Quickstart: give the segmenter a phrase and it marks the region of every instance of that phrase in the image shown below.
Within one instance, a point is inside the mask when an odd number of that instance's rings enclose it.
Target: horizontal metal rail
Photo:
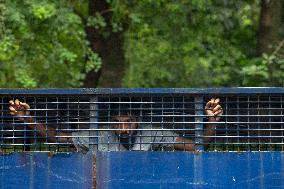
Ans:
[[[129,94],[133,95],[154,94],[166,94],[164,95],[173,94],[177,94],[175,95],[183,94],[198,95],[196,94],[210,95],[215,94],[219,95],[220,94],[233,94],[231,95],[240,94],[248,94],[246,95],[255,94],[284,94],[284,87],[236,87],[234,88],[86,88],[60,89],[56,88],[42,89],[1,89],[1,94],[10,95],[22,94],[23,95],[52,95],[56,94],[57,95],[96,95]]]

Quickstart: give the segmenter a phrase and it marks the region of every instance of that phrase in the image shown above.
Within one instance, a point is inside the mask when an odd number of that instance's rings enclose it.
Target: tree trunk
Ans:
[[[123,32],[112,32],[111,23],[112,12],[110,10],[110,5],[104,0],[89,0],[89,15],[94,16],[98,13],[102,15],[108,25],[106,29],[109,34],[107,37],[103,36],[101,32],[91,27],[87,27],[86,30],[87,36],[91,46],[92,50],[98,54],[102,60],[102,64],[101,68],[98,72],[92,71],[88,73],[84,82],[84,87],[121,87],[122,79],[124,75],[124,62],[123,39]]]
[[[281,18],[282,0],[262,0],[261,3],[261,9],[259,26],[257,42],[257,55],[260,56],[264,53],[270,54],[273,50],[272,46],[276,44],[279,39],[281,20]]]

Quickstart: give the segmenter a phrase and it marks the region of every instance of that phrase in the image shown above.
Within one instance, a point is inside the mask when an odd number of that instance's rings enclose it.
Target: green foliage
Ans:
[[[96,70],[100,67],[101,61],[97,56],[89,47],[89,43],[86,39],[85,27],[80,17],[74,13],[74,7],[67,0],[55,1],[44,0],[40,1],[34,0],[18,0],[14,1],[5,1],[0,3],[1,14],[0,19],[1,30],[0,37],[1,37],[0,44],[0,79],[1,87],[80,87],[87,72],[92,70]]]
[[[98,14],[97,13],[95,17],[88,17],[88,21],[87,26],[90,26],[95,28],[96,29],[102,29],[106,27],[106,23],[103,17],[101,16],[103,15]]]
[[[270,55],[268,55],[264,53],[262,57],[257,59],[254,59],[242,68],[242,73],[244,76],[243,84],[245,85],[252,86],[284,86],[284,40],[283,40],[275,47],[275,51]]]
[[[51,3],[43,2],[45,3],[30,3],[31,8],[33,16],[38,19],[43,20],[45,20],[55,15],[56,11],[55,6],[55,4]]]
[[[239,86],[243,84],[241,68],[250,62],[254,52],[256,39],[255,34],[258,18],[258,1],[252,1],[247,2],[239,1],[213,1],[208,0],[186,1],[169,1],[165,0],[153,1],[146,0],[136,5],[133,12],[135,22],[131,26],[127,34],[126,52],[126,56],[129,63],[127,73],[124,80],[124,84],[129,87],[195,87],[230,86]]]
[[[6,1],[0,0],[0,81],[1,87],[77,87],[81,86],[86,74],[92,70],[98,71],[102,62],[99,56],[90,49],[86,36],[85,27],[93,27],[107,39],[111,32],[125,32],[125,55],[127,63],[124,80],[124,86],[129,87],[202,87],[225,86],[284,86],[284,49],[282,40],[274,47],[275,51],[271,54],[265,54],[261,57],[255,59],[256,39],[256,33],[259,21],[260,0],[224,0],[220,1],[210,0],[179,0],[175,1],[165,0],[141,0],[137,1],[123,0],[104,0],[110,4],[109,8],[93,16],[88,16],[88,0],[82,0],[24,0]],[[111,13],[110,21],[106,19],[105,15]]]

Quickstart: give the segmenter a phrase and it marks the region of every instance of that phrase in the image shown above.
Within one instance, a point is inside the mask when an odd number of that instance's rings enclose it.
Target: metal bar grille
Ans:
[[[1,109],[0,151],[6,153],[20,151],[51,151],[62,152],[81,151],[85,152],[106,151],[178,151],[193,151],[197,150],[214,151],[284,151],[283,100],[284,92],[283,88],[233,89],[174,89],[112,89],[93,90],[89,89],[59,90],[0,90]],[[212,121],[206,111],[205,106],[213,98],[219,98],[223,113],[218,121]],[[22,106],[19,106],[17,115],[11,115],[9,100],[17,100],[30,106],[29,110],[21,110]]]

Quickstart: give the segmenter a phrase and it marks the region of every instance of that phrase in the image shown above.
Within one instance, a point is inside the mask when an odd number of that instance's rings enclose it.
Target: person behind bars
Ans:
[[[132,114],[124,114],[115,116],[111,122],[115,122],[111,127],[115,130],[110,133],[102,131],[78,131],[70,133],[57,131],[57,130],[43,123],[37,123],[35,119],[30,116],[30,108],[29,104],[21,102],[18,99],[14,100],[10,100],[9,113],[13,116],[17,116],[20,121],[26,122],[31,129],[35,129],[39,135],[47,137],[48,142],[69,143],[73,143],[77,150],[83,152],[91,151],[93,154],[97,151],[116,151],[137,150],[144,151],[164,149],[169,150],[174,150],[196,151],[194,141],[187,138],[180,137],[179,135],[171,131],[166,130],[164,131],[160,128],[155,128],[148,124],[140,124],[139,116]],[[213,98],[205,105],[205,112],[208,116],[208,123],[205,128],[203,142],[204,147],[207,148],[213,137],[209,137],[215,133],[216,124],[209,122],[218,122],[223,112],[219,98]],[[90,143],[99,145],[91,145],[95,148],[91,147]],[[91,141],[90,138],[96,139]],[[140,127],[144,130],[139,130]],[[89,137],[93,135],[96,137]]]

